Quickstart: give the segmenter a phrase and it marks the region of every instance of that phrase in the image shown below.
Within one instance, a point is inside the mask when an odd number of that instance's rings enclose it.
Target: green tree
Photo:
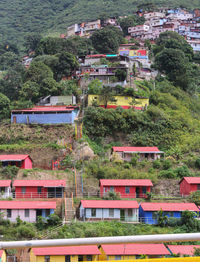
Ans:
[[[194,203],[198,206],[200,206],[200,191],[198,190],[199,191],[191,192],[189,197],[190,201]]]
[[[133,15],[120,19],[119,20],[120,25],[123,31],[124,35],[128,35],[128,28],[131,27],[141,24],[143,24],[145,21],[144,17],[140,17],[136,15]]]
[[[4,119],[8,117],[9,117],[10,109],[10,101],[8,97],[1,93],[0,94],[0,120]]]
[[[8,52],[6,52],[1,55],[0,56],[0,70],[6,70],[13,66],[15,63],[19,63],[19,56],[14,53],[10,51]]]
[[[30,81],[25,82],[23,85],[21,90],[20,91],[20,96],[25,100],[29,100],[35,103],[36,103],[40,95],[40,86],[35,82],[33,82],[29,80]]]
[[[103,54],[103,53],[107,54],[108,53],[117,53],[119,46],[119,44],[123,43],[123,35],[121,31],[119,29],[112,26],[108,26],[100,30],[95,31],[91,37],[90,40],[91,38],[92,43],[96,50],[98,52]]]
[[[41,34],[37,33],[30,33],[32,34],[28,34],[25,38],[24,46],[25,46],[27,52],[34,51],[36,50],[40,42],[40,41],[42,38]]]
[[[157,212],[156,217],[157,215],[157,222],[158,226],[162,227],[166,226],[167,222],[167,218],[168,219],[166,215],[164,213],[162,209],[161,210]]]
[[[107,108],[108,104],[108,102],[116,102],[115,97],[114,99],[114,95],[112,89],[113,88],[107,87],[104,86],[101,90],[99,97],[99,102],[102,103],[103,103],[104,107]]]
[[[88,94],[100,94],[101,92],[102,87],[103,87],[102,83],[99,79],[95,79],[91,81],[88,86]]]

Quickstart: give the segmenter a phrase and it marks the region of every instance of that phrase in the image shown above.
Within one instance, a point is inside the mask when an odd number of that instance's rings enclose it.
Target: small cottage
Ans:
[[[119,194],[121,198],[146,198],[148,192],[150,193],[153,185],[150,179],[100,179],[100,196],[102,197],[107,196],[110,192],[114,192]]]
[[[36,222],[38,216],[41,216],[45,218],[54,213],[54,211],[56,208],[56,202],[54,201],[4,201],[0,201],[0,212],[3,213],[4,219],[7,219],[15,223],[18,216],[22,221],[31,222]]]
[[[101,253],[100,252],[97,246],[93,246],[92,245],[88,246],[74,246],[54,247],[34,248],[31,249],[30,254],[30,262],[34,262],[38,261],[43,262],[51,262],[55,261],[60,262],[71,262],[92,261],[96,261],[100,260],[98,258]]]
[[[198,249],[200,248],[200,245],[168,245],[167,247],[171,254],[173,254],[183,256],[194,256],[195,248]]]
[[[28,124],[73,124],[76,117],[78,113],[78,107],[74,106],[35,106],[35,107],[27,109],[16,110],[12,110],[11,115],[11,123]]]
[[[11,189],[11,180],[0,180],[0,198],[8,198],[12,196]]]
[[[89,220],[93,221],[98,220],[119,220],[129,222],[138,222],[139,218],[139,206],[137,202],[138,201],[117,200],[81,200],[79,207],[80,214],[80,218],[85,221],[85,220]]]
[[[170,253],[164,245],[165,244],[114,244],[110,245],[101,245],[100,249],[102,253],[101,257],[100,255],[100,260],[132,260],[139,259],[142,255],[146,255],[148,259],[149,258],[161,258],[167,256],[165,255],[170,255]]]
[[[144,161],[142,160],[153,161],[159,159],[163,156],[164,156],[164,152],[159,150],[157,147],[113,147],[112,149],[112,153],[115,153],[119,155],[124,161],[128,161],[130,162],[133,157],[137,157],[138,159],[138,161]]]
[[[157,212],[161,210],[163,211],[163,215],[167,216],[168,217],[173,217],[178,219],[182,218],[181,217],[182,212],[188,210],[188,211],[199,212],[199,210],[197,206],[193,203],[149,203],[145,202],[147,203],[141,203],[139,209],[139,213],[140,221],[145,223],[148,224],[157,224]]]
[[[192,192],[196,192],[194,191],[200,190],[200,177],[183,177],[179,183],[180,187],[180,194],[184,196],[186,196],[190,194]]]
[[[29,155],[15,154],[13,155],[0,155],[0,162],[1,162],[3,167],[10,166],[16,166],[21,169],[32,169],[32,160],[30,156]]]
[[[13,187],[15,187],[15,198],[62,198],[64,194],[64,189],[66,185],[66,184],[65,180],[15,180],[13,183]]]

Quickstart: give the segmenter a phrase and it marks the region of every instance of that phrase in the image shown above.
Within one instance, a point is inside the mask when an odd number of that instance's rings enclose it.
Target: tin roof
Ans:
[[[164,211],[183,211],[187,210],[192,211],[199,211],[198,207],[193,203],[141,203],[141,208],[145,211],[158,211],[162,209]]]
[[[113,151],[116,152],[127,152],[142,153],[164,153],[161,151],[156,147],[113,147]]]
[[[0,180],[0,187],[9,187],[11,184],[11,180]]]
[[[150,179],[100,179],[100,185],[105,186],[153,186],[153,185]]]
[[[10,154],[8,155],[0,155],[0,161],[21,161],[27,158],[28,156],[29,158],[29,155],[17,154]]]
[[[123,200],[81,200],[81,203],[84,208],[116,208],[120,209],[127,208],[125,209],[139,208],[138,202],[137,201]]]
[[[66,184],[65,180],[16,180],[13,182],[13,186],[15,187],[22,186],[32,187],[36,186],[51,187],[65,187],[66,185]]]
[[[58,112],[67,111],[71,112],[72,111],[76,108],[78,107],[75,106],[36,106],[32,108],[31,108],[16,110],[12,110],[12,112]]]
[[[194,254],[195,248],[200,248],[200,245],[168,245],[169,250],[174,254],[187,255],[193,256],[192,255]]]
[[[179,183],[180,183],[184,180],[189,184],[200,184],[200,177],[183,177]]]
[[[56,207],[56,202],[54,201],[0,201],[0,209],[4,210],[5,209],[55,209]]]

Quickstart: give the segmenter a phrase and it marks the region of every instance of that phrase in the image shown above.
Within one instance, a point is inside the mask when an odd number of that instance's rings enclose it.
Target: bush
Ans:
[[[190,201],[194,203],[198,206],[200,205],[200,191],[195,191],[197,192],[191,192],[189,197]]]
[[[190,170],[189,170],[187,166],[184,165],[184,166],[176,168],[174,172],[175,172],[177,177],[181,178],[191,176]]]
[[[23,225],[22,225],[18,227],[17,230],[17,238],[19,239],[23,238],[25,239],[30,238],[28,239],[35,237],[35,233],[33,229],[29,224],[29,226]]]
[[[130,163],[132,166],[137,166],[137,158],[136,157],[132,157]]]
[[[195,162],[195,167],[199,169],[200,169],[200,158],[197,158]]]
[[[176,176],[176,175],[172,169],[167,169],[169,170],[163,170],[159,172],[158,177],[161,178],[166,178],[170,179],[171,178],[175,178]]]
[[[55,226],[60,224],[61,222],[61,220],[58,215],[54,214],[53,214],[49,215],[49,216],[47,220],[48,226]]]
[[[104,199],[109,200],[120,200],[121,199],[119,193],[114,192],[110,191],[108,192],[108,196],[104,197]]]
[[[167,160],[164,160],[162,164],[162,168],[163,170],[167,170],[171,168],[172,167],[172,163],[169,159],[165,159]]]
[[[160,160],[157,160],[153,161],[153,168],[155,169],[159,169],[161,167],[161,163]]]
[[[19,168],[15,166],[9,166],[2,168],[2,172],[1,170],[2,174],[6,177],[4,178],[11,179],[15,178],[18,172]]]

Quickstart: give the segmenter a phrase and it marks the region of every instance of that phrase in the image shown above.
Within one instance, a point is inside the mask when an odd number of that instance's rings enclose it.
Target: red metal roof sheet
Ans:
[[[165,244],[118,244],[114,245],[102,245],[102,247],[106,255],[169,255],[170,253],[164,245]]]
[[[138,202],[137,201],[121,200],[81,200],[81,203],[84,208],[120,208],[125,208],[129,209],[134,208],[139,208]]]
[[[105,186],[153,186],[153,185],[150,179],[100,179],[100,185]]]
[[[54,201],[0,201],[0,207],[1,211],[3,209],[55,209],[56,207],[56,202]]]
[[[37,248],[33,248],[33,252],[37,257],[37,255],[41,256],[46,255],[99,255],[101,254],[97,246],[93,246],[91,245],[89,246],[73,246],[57,247],[53,247]]]
[[[9,187],[11,184],[11,180],[0,180],[0,187]]]
[[[29,158],[29,155],[17,154],[10,155],[12,154],[8,155],[0,155],[0,161],[21,161],[27,158],[28,156]]]
[[[134,153],[140,152],[138,153],[143,152],[141,153],[149,152],[147,153],[153,152],[151,153],[155,152],[160,153],[158,152],[162,153],[162,151],[161,151],[156,147],[113,147],[113,151],[116,152],[136,152]]]
[[[55,111],[53,112],[66,111],[72,111],[76,108],[78,107],[70,106],[34,106],[36,107],[26,109],[16,110],[12,110],[12,112],[50,112]]]
[[[144,211],[158,211],[162,209],[164,211],[183,211],[187,210],[192,211],[199,211],[198,207],[193,203],[141,203],[141,206]]]
[[[4,250],[0,250],[0,258],[2,255]]]
[[[200,184],[200,177],[184,177],[180,182],[184,179],[188,184]]]
[[[128,109],[133,108],[137,110],[141,110],[144,108],[135,106],[131,106],[119,105],[121,106],[117,105],[107,105],[107,109],[117,109],[115,108],[120,107],[124,109]],[[105,108],[105,106],[104,105],[100,105],[100,107]]]
[[[32,187],[36,186],[51,187],[65,187],[66,185],[66,184],[65,180],[16,180],[13,182],[13,186],[15,187],[22,186]]]
[[[195,248],[200,248],[200,245],[168,245],[168,247],[173,254],[188,255],[192,256],[194,254]]]

